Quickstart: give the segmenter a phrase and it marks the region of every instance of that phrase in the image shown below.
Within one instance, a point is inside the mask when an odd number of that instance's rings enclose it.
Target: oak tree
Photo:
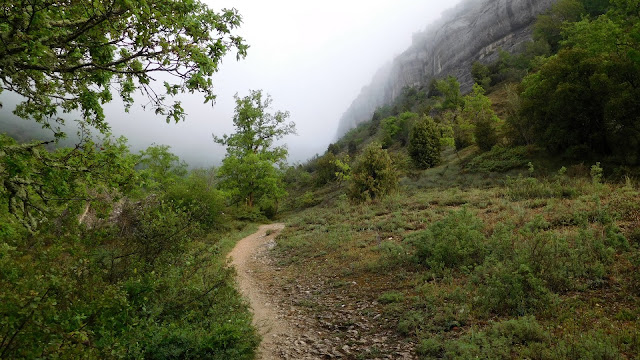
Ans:
[[[109,129],[103,109],[104,104],[112,101],[115,92],[122,100],[127,111],[134,102],[133,93],[140,93],[148,99],[147,106],[170,121],[178,121],[184,118],[185,112],[180,102],[167,100],[181,93],[202,92],[206,102],[212,102],[215,98],[211,76],[216,72],[224,56],[235,48],[238,59],[245,57],[247,48],[241,37],[233,33],[241,23],[241,18],[235,9],[216,12],[200,1],[194,0],[0,0],[0,92],[6,90],[19,94],[24,100],[16,106],[14,113],[23,118],[31,118],[62,135],[57,125],[65,122],[60,113],[78,112],[83,123],[106,133]],[[155,80],[164,82],[164,90],[160,92],[152,86]]]
[[[241,98],[236,94],[236,106],[233,121],[236,130],[234,134],[219,137],[214,135],[214,141],[227,147],[227,153],[219,172],[221,179],[221,187],[228,192],[237,203],[244,201],[251,208],[257,203],[274,205],[285,193],[280,173],[275,166],[281,163],[286,159],[288,151],[285,145],[274,146],[274,142],[290,134],[295,134],[295,124],[287,121],[289,112],[276,111],[273,115],[269,111],[273,99],[268,95],[264,96],[261,90],[251,91],[248,96]]]

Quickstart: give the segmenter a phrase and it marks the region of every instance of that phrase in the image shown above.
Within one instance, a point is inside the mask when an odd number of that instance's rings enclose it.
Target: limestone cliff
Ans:
[[[517,52],[522,44],[531,38],[531,29],[537,15],[547,10],[557,0],[466,0],[454,8],[444,13],[441,19],[422,32],[414,34],[411,47],[379,71],[374,77],[371,84],[363,88],[361,92],[341,118],[338,130],[338,137],[360,123],[370,120],[376,108],[391,103],[401,92],[404,87],[416,87],[427,86],[433,78],[441,78],[451,75],[456,76],[461,84],[463,91],[469,91],[473,82],[470,71],[473,61],[490,62],[496,59],[499,47],[508,52]]]

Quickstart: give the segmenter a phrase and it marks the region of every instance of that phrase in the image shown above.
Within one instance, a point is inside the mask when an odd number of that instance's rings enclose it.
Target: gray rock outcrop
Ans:
[[[468,91],[472,87],[471,64],[476,61],[488,63],[497,59],[499,48],[512,53],[519,51],[523,43],[531,39],[532,25],[538,15],[549,9],[556,0],[467,0],[444,13],[441,19],[428,27],[425,31],[414,34],[411,47],[380,70],[374,77],[371,84],[363,88],[361,92],[341,118],[337,136],[342,135],[359,124],[370,120],[376,108],[390,104],[400,95],[404,87],[427,87],[433,78],[441,78],[452,75],[458,78],[463,91]]]

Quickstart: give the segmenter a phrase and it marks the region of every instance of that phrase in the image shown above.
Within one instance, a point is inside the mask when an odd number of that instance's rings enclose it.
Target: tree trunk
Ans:
[[[248,202],[248,206],[251,208],[253,208],[254,199],[254,195],[252,191],[250,194],[249,192]]]

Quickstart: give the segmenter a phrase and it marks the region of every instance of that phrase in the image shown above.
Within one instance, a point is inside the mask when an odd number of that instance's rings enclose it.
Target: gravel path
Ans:
[[[365,285],[352,282],[337,286],[316,273],[315,269],[298,268],[286,270],[275,262],[269,250],[276,246],[275,239],[284,228],[284,224],[262,225],[257,232],[241,240],[228,256],[236,269],[239,290],[249,302],[254,316],[253,321],[263,339],[258,351],[258,360],[268,360],[369,359],[375,360],[390,359],[414,360],[414,344],[397,336],[388,326],[391,320],[382,314],[381,305],[357,288]]]
[[[263,338],[259,350],[259,359],[267,360],[282,359],[277,346],[283,339],[296,333],[295,329],[288,324],[278,313],[277,305],[269,300],[268,295],[264,293],[259,279],[255,275],[259,265],[256,260],[258,255],[263,252],[269,247],[275,245],[274,239],[284,227],[284,224],[261,225],[257,232],[239,241],[229,255],[236,270],[239,288],[244,297],[249,300],[254,317],[253,321]]]

